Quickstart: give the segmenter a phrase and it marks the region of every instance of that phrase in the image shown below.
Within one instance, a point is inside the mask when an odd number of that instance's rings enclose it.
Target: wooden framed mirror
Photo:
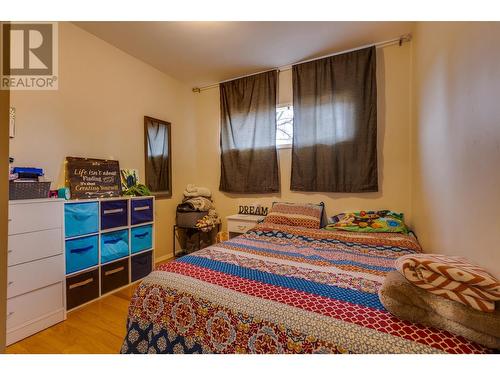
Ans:
[[[172,172],[171,149],[171,124],[165,121],[146,116],[145,115],[144,120],[145,161],[145,184],[151,191],[156,198],[170,198],[172,195]]]

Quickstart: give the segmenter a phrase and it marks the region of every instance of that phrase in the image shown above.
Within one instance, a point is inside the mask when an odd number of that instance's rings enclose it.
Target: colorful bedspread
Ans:
[[[364,233],[334,232],[261,223],[252,231],[228,241],[214,245],[161,266],[144,280],[135,292],[130,304],[126,338],[121,349],[122,353],[443,353],[477,353],[490,352],[486,348],[450,333],[399,320],[384,309],[377,295],[385,274],[394,269],[394,262],[399,256],[421,251],[417,242],[411,235],[396,233]]]

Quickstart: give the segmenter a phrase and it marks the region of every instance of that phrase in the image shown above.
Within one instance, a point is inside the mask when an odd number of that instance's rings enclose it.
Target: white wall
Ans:
[[[281,193],[270,195],[238,195],[219,192],[220,164],[219,131],[220,124],[219,101],[219,89],[210,89],[196,95],[197,150],[196,169],[194,183],[212,188],[217,209],[222,216],[236,213],[239,205],[257,202],[269,206],[273,201],[280,200],[298,202],[325,202],[327,211],[330,215],[348,210],[367,209],[391,209],[403,212],[409,217],[410,213],[410,127],[411,46],[408,42],[401,47],[394,45],[377,50],[378,115],[379,183],[380,191],[375,193],[349,194],[345,193],[302,193],[290,191],[291,149],[279,149],[279,156],[281,183]],[[291,71],[286,71],[280,74],[279,90],[279,102],[284,103],[291,102]]]
[[[500,278],[500,98],[500,23],[464,23],[418,22],[414,37],[414,114],[412,160],[412,201],[413,213],[411,221],[426,252],[462,255],[479,263]]]
[[[194,170],[194,126],[192,113],[193,97],[190,88],[70,23],[59,23],[59,91],[11,91],[11,105],[16,107],[16,137],[11,142],[11,156],[15,157],[15,164],[21,166],[38,166],[45,169],[47,178],[53,181],[52,188],[64,185],[64,161],[66,156],[94,157],[119,160],[121,168],[134,168],[140,170],[140,178],[144,182],[143,116],[146,115],[172,122],[173,195],[171,199],[157,200],[156,233],[157,256],[169,256],[172,252],[172,226],[175,220],[175,208],[182,196],[182,190],[190,180],[189,173]]]

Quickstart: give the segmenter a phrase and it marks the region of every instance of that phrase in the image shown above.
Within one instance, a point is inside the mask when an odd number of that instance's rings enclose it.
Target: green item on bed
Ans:
[[[323,229],[330,230],[338,230],[356,232],[384,232],[403,233],[407,234],[409,232],[404,222],[404,214],[382,209],[381,211],[362,211],[342,213],[334,216],[329,219],[330,223]]]

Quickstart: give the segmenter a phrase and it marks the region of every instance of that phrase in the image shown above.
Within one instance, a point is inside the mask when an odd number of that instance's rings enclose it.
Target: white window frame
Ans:
[[[288,149],[292,148],[293,137],[293,133],[292,134],[292,141],[291,139],[289,143],[282,144],[278,144],[276,141],[276,147],[278,150],[283,149]],[[293,105],[290,103],[285,103],[277,105],[276,110],[277,113],[278,109],[288,107],[292,107],[293,109]],[[292,130],[293,131],[293,127]],[[278,130],[277,131],[278,133]],[[277,135],[276,136],[277,138]]]

